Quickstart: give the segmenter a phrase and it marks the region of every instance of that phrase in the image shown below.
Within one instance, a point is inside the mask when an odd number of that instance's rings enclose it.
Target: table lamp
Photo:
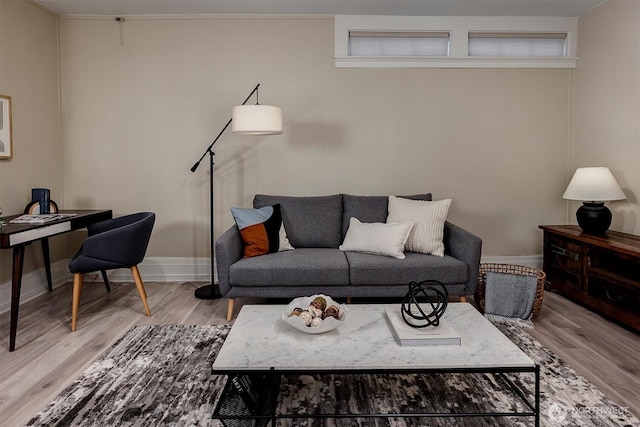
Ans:
[[[578,224],[584,232],[591,234],[604,234],[610,226],[612,218],[611,212],[603,203],[607,201],[618,200],[623,200],[627,198],[616,181],[610,170],[606,167],[586,167],[576,169],[575,173],[562,197],[568,200],[573,200],[582,201],[583,205],[577,210],[576,215]]]

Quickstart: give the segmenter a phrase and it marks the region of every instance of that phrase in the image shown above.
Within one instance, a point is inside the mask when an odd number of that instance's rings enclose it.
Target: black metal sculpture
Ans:
[[[444,285],[437,281],[433,280],[426,280],[418,283],[414,281],[410,282],[409,286],[409,290],[403,299],[401,306],[401,313],[404,320],[407,324],[415,328],[424,328],[430,326],[437,327],[448,305],[448,292]],[[429,306],[430,309],[425,310],[423,306]]]

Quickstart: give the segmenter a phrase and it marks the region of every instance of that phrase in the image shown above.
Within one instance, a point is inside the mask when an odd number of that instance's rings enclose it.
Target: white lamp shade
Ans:
[[[233,107],[232,114],[232,132],[250,135],[274,135],[283,133],[283,127],[282,110],[278,107],[266,105],[254,104],[256,105],[243,105]]]
[[[601,202],[615,200],[621,200],[626,199],[625,195],[612,174],[607,167],[586,167],[577,169],[562,198],[571,200]]]

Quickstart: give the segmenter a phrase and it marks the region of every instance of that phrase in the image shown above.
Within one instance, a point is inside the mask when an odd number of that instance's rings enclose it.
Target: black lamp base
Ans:
[[[195,290],[194,294],[196,298],[201,299],[205,299],[205,300],[221,298],[222,296],[217,285],[215,284],[205,285],[200,287]]]
[[[612,218],[611,212],[604,204],[604,202],[583,202],[583,204],[576,212],[577,221],[579,225],[585,233],[601,235],[605,233],[611,224]]]

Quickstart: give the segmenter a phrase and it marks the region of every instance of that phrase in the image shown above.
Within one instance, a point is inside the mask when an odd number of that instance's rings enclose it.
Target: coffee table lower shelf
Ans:
[[[256,371],[214,372],[218,374],[226,374],[228,379],[212,417],[221,421],[225,427],[264,427],[271,423],[271,427],[275,427],[279,419],[365,418],[469,418],[512,417],[530,417],[534,426],[540,426],[540,372],[539,365],[531,367],[505,368],[493,367],[489,369],[471,368],[443,369],[395,370],[342,371],[338,370],[326,371],[314,371],[313,374],[358,375],[371,374],[382,375],[407,374],[495,374],[501,376],[508,385],[511,391],[523,404],[526,410],[513,412],[446,412],[387,413],[347,414],[343,413],[321,414],[298,414],[278,413],[278,396],[282,375],[301,375],[308,372],[277,370],[273,368],[268,371]],[[527,395],[526,390],[521,390],[506,374],[534,374],[533,402]]]

